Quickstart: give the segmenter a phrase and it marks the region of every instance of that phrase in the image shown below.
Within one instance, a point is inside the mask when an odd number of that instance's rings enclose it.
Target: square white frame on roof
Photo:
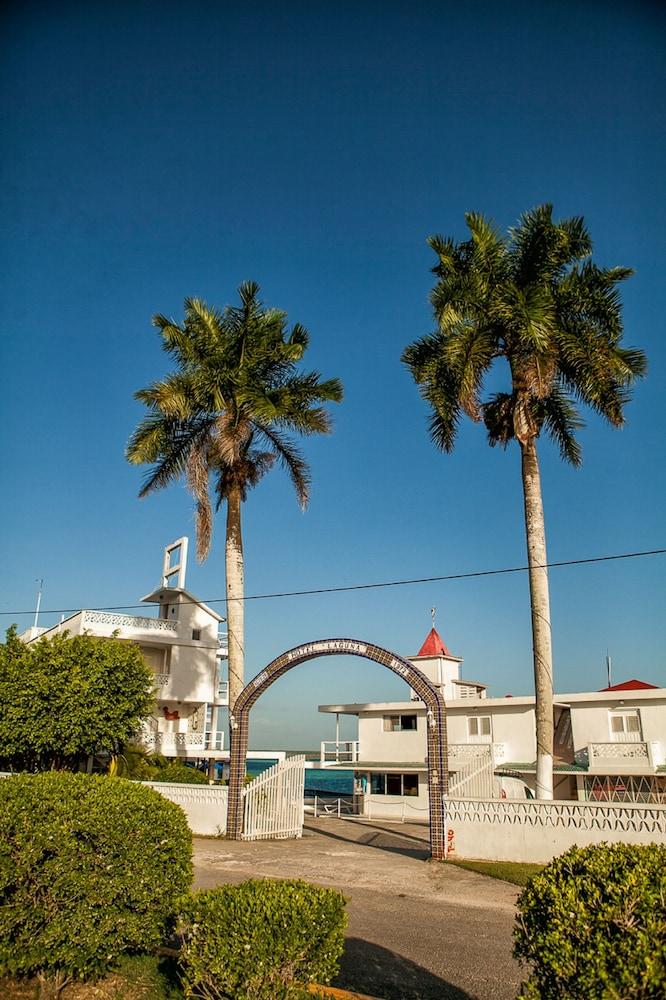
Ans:
[[[164,548],[164,553],[162,579],[163,587],[184,589],[187,563],[188,543],[188,536],[183,536]]]

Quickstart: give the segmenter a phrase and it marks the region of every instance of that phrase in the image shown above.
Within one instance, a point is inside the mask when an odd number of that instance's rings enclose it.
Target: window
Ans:
[[[491,738],[491,720],[490,716],[474,716],[467,719],[468,729],[468,736],[478,738]]]
[[[417,731],[417,715],[392,715],[383,717],[383,732],[413,731]]]
[[[371,792],[374,794],[402,796],[418,796],[418,774],[384,773],[375,773],[371,775]]]
[[[622,711],[612,711],[609,713],[610,731],[612,740],[619,742],[639,742],[641,739],[641,730],[639,710],[624,710]]]
[[[418,774],[403,774],[403,794],[406,796],[418,796]]]
[[[147,665],[157,674],[165,674],[169,672],[169,662],[168,651],[164,648],[145,646],[140,646],[140,650]]]
[[[199,629],[193,629],[192,632],[192,640],[200,640],[201,638],[201,630]]]

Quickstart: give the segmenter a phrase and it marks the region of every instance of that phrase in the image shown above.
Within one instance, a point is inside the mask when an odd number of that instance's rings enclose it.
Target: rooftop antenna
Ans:
[[[608,685],[609,689],[612,685],[612,660],[607,649],[606,660],[606,664]]]
[[[37,628],[42,595],[43,579],[41,579],[37,579],[36,581],[39,585],[37,596],[36,608],[33,628]]]
[[[432,625],[433,629],[435,628],[436,610],[435,606],[430,609],[430,612],[432,621]]]

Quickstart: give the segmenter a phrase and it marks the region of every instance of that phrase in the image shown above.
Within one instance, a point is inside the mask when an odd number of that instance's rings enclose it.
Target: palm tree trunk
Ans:
[[[553,799],[553,676],[550,609],[545,529],[539,467],[535,437],[530,437],[521,447],[523,487],[531,605],[535,688],[536,740],[536,799]]]
[[[229,492],[227,499],[226,540],[225,555],[229,665],[229,705],[231,713],[236,701],[244,686],[244,603],[242,599],[244,595],[244,567],[241,522],[241,498],[239,490],[235,489]]]

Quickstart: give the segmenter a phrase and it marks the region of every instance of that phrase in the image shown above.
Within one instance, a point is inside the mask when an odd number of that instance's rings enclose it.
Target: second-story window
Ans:
[[[641,742],[641,730],[639,710],[622,710],[609,712],[609,721],[611,737],[614,742]]]
[[[404,715],[388,715],[383,717],[383,732],[413,731],[417,730],[417,716],[414,714]]]
[[[192,632],[192,640],[200,640],[201,638],[201,630],[199,629],[193,629]]]
[[[489,739],[491,736],[491,720],[490,716],[473,716],[467,718],[468,737],[477,739],[482,738]]]

